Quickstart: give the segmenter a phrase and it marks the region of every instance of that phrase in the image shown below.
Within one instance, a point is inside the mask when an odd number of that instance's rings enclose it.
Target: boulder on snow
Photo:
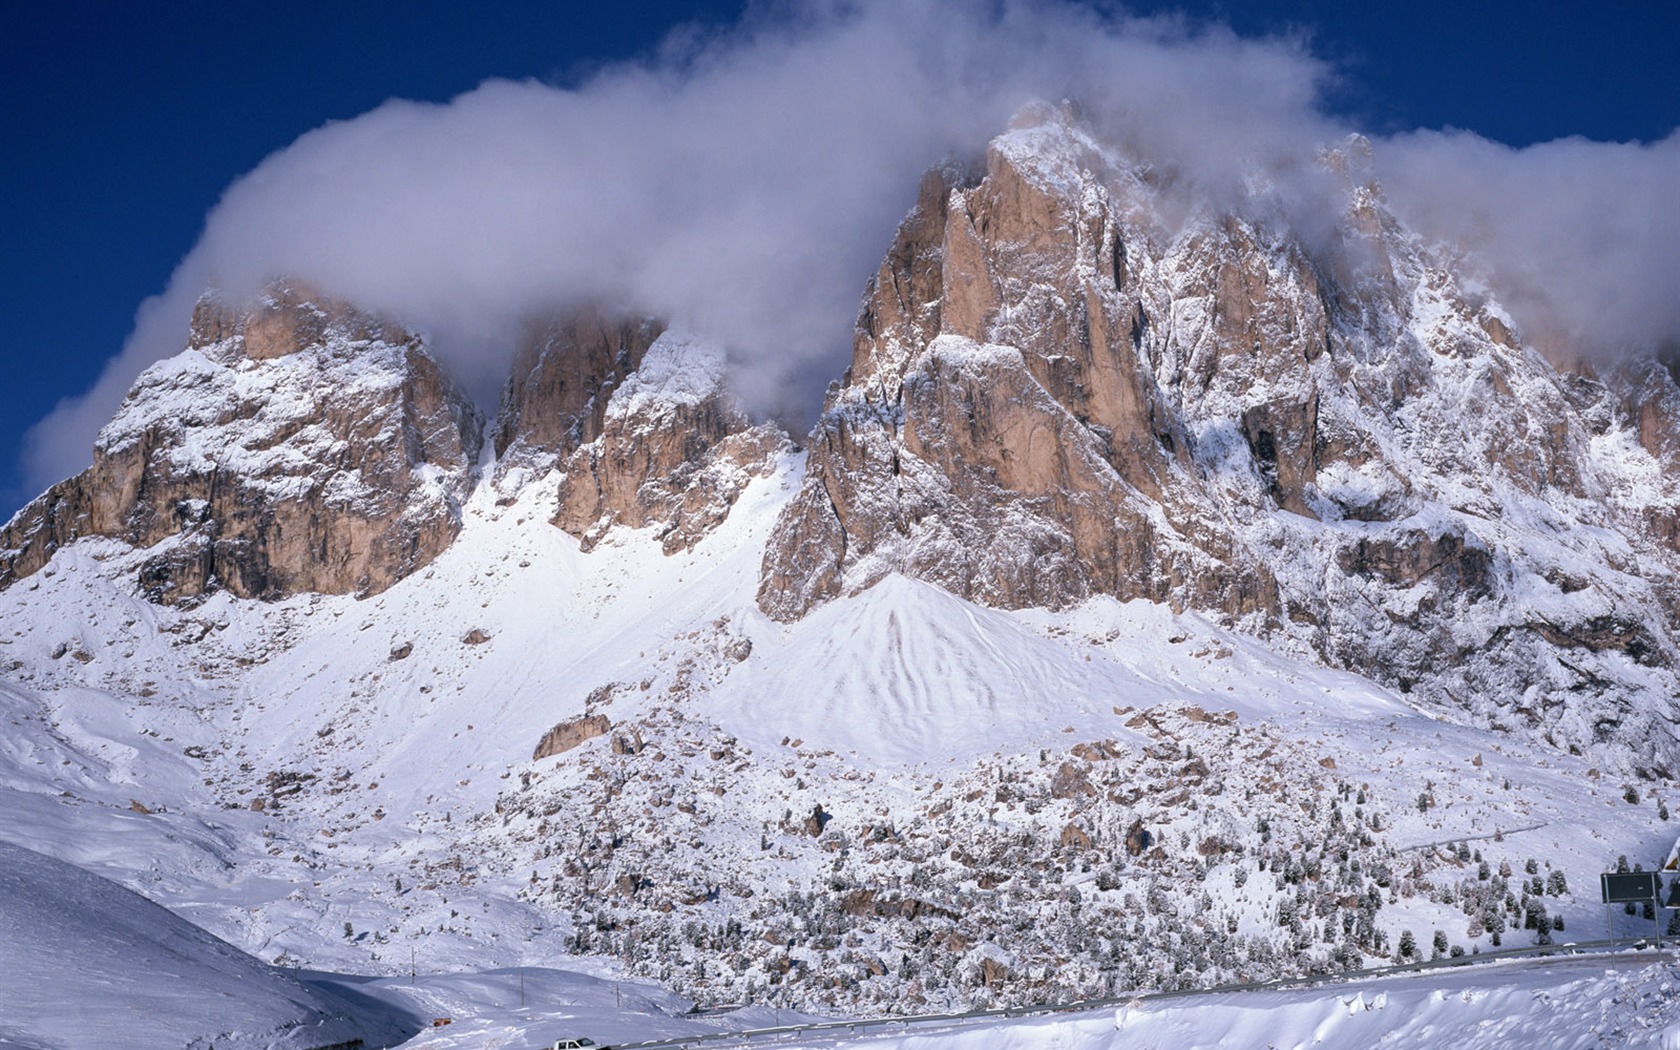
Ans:
[[[533,762],[566,752],[589,740],[606,734],[612,727],[610,721],[605,715],[583,715],[558,724],[542,736],[533,753]]]

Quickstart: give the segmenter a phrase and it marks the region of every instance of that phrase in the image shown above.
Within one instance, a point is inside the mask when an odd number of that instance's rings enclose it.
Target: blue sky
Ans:
[[[290,4],[282,8],[188,2],[168,5],[36,5],[10,14],[0,42],[0,121],[9,160],[3,165],[4,275],[0,282],[0,349],[11,368],[0,390],[0,516],[36,494],[18,464],[23,433],[64,398],[85,392],[130,333],[140,301],[159,292],[202,233],[206,215],[235,180],[309,130],[371,110],[391,97],[443,102],[493,77],[532,78],[563,86],[584,82],[606,65],[652,56],[679,23],[714,31],[736,22],[741,3],[497,4]],[[1194,21],[1223,21],[1241,35],[1298,34],[1333,73],[1320,107],[1342,124],[1379,134],[1453,126],[1517,147],[1577,134],[1594,140],[1658,140],[1680,125],[1680,18],[1674,5],[1654,2],[1561,7],[1517,3],[1369,5],[1325,0],[1280,0],[1269,4],[1134,4],[1135,13],[1183,12]]]

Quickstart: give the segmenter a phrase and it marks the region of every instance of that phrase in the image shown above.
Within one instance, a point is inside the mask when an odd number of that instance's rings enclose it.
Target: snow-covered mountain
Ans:
[[[1388,212],[1362,141],[1327,150],[1319,162],[1343,206],[1311,236],[1254,201],[1220,207],[1098,136],[1068,109],[1035,106],[991,144],[984,166],[931,172],[864,298],[852,361],[803,449],[730,396],[726,349],[681,326],[587,305],[531,321],[490,424],[404,325],[285,281],[254,305],[205,298],[183,353],[148,370],[99,440],[92,469],[44,493],[0,532],[0,839],[113,878],[266,962],[379,973],[544,965],[591,956],[695,999],[856,1011],[1012,1003],[1297,973],[1549,938],[1601,922],[1594,876],[1621,856],[1651,865],[1673,842],[1665,794],[1675,758],[1676,381],[1653,355],[1562,367],[1534,350],[1452,247],[1425,243]]]
[[[1375,678],[1450,716],[1540,734],[1559,747],[1664,774],[1675,765],[1675,547],[1662,522],[1680,505],[1673,469],[1672,379],[1652,362],[1563,372],[1517,338],[1508,317],[1447,249],[1412,236],[1386,208],[1364,141],[1353,140],[1321,158],[1345,205],[1318,245],[1281,221],[1218,211],[1205,203],[1175,224],[1174,188],[1055,109],[1039,108],[991,144],[983,177],[932,176],[873,283],[860,320],[852,368],[815,430],[805,482],[767,551],[762,606],[778,619],[798,618],[817,602],[904,572],[989,606],[1068,607],[1099,593],[1215,612],[1278,645]]]
[[[269,598],[300,592],[375,593],[435,557],[459,530],[459,507],[474,475],[483,423],[475,409],[428,355],[421,337],[348,305],[287,282],[274,284],[257,304],[235,305],[210,292],[199,302],[184,352],[147,370],[97,440],[92,468],[52,488],[17,514],[0,535],[0,587],[40,570],[60,548],[79,539],[105,535],[153,552],[137,574],[137,586],[157,602],[191,601],[218,589],[244,597]]]

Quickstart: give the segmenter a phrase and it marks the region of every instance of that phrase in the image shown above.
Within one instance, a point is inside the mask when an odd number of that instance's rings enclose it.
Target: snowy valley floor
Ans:
[[[1292,990],[1177,994],[1088,1011],[969,1021],[903,1021],[811,1032],[761,1031],[818,1020],[768,1007],[747,1007],[705,1019],[678,1015],[684,1004],[649,989],[555,971],[527,970],[419,979],[388,978],[356,983],[360,993],[419,1015],[451,1019],[448,1025],[427,1028],[403,1045],[404,1050],[541,1050],[557,1039],[584,1036],[615,1046],[658,1040],[681,1040],[694,1047],[868,1048],[876,1050],[1277,1050],[1451,1047],[1456,1050],[1610,1050],[1614,1048],[1680,1049],[1680,962],[1648,951],[1602,956],[1499,961],[1429,974],[1392,976]]]

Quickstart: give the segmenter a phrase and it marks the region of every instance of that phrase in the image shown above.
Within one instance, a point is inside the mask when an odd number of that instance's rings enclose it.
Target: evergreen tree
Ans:
[[[1404,929],[1401,935],[1396,952],[1395,959],[1397,963],[1415,959],[1417,955],[1417,946],[1414,934],[1410,929]]]

